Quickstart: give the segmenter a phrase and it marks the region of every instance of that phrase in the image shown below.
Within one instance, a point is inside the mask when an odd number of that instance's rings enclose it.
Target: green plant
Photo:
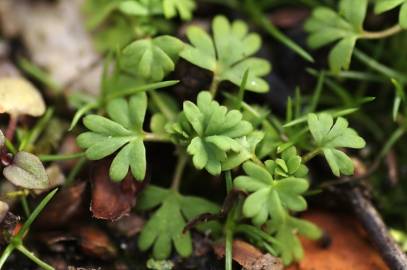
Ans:
[[[267,82],[260,78],[270,72],[270,65],[267,60],[255,57],[249,57],[258,51],[261,45],[261,40],[259,35],[254,33],[248,33],[248,26],[242,21],[235,21],[231,23],[223,16],[216,16],[212,23],[213,39],[202,29],[193,25],[187,29],[187,36],[192,45],[187,45],[186,49],[181,52],[180,56],[186,60],[202,68],[212,71],[214,75],[210,91],[214,92],[218,84],[222,81],[227,80],[236,85],[240,85],[246,70],[251,69],[247,80],[246,89],[255,92],[267,92],[269,89]]]
[[[24,246],[23,239],[28,231],[31,225],[35,220],[51,199],[53,198],[57,191],[57,188],[48,194],[38,205],[29,217],[17,234],[13,236],[9,239],[9,243],[2,253],[0,257],[0,270],[4,266],[5,262],[15,249],[19,251],[35,263],[40,267],[45,270],[54,270],[54,268],[38,258]]]
[[[161,81],[169,72],[174,70],[175,65],[174,63],[178,57],[179,52],[183,49],[183,43],[179,40],[171,36],[160,36],[152,39],[148,38],[138,40],[130,44],[123,49],[119,62],[122,68],[130,73],[139,75],[145,79],[150,79],[153,81]]]
[[[337,176],[341,174],[349,175],[353,174],[353,161],[343,152],[336,149],[342,147],[355,148],[357,149],[365,147],[365,141],[352,129],[348,127],[348,123],[343,117],[338,117],[334,125],[332,116],[325,114],[321,114],[318,116],[314,114],[308,114],[308,125],[311,133],[316,143],[317,147],[314,153],[322,151],[333,173]]]
[[[364,30],[363,24],[365,20],[368,3],[368,0],[341,0],[339,3],[339,8],[338,12],[326,7],[319,7],[315,8],[309,20],[305,23],[305,28],[310,34],[308,38],[308,45],[313,48],[318,48],[339,40],[331,50],[328,59],[330,68],[334,73],[338,73],[342,69],[349,69],[352,55],[357,39],[380,39],[398,33],[401,29],[400,25],[396,25],[382,31],[376,32],[372,32]],[[376,3],[376,12],[380,13],[392,8],[400,4],[405,1],[391,1],[383,0]],[[403,25],[403,19],[400,19],[400,24]],[[404,11],[400,11],[400,17]]]
[[[375,4],[375,13],[379,14],[393,9],[399,6],[400,6],[399,17],[399,23],[402,28],[407,29],[407,1],[405,0],[377,0]]]
[[[83,148],[88,159],[95,160],[113,157],[109,173],[112,181],[119,181],[125,178],[130,170],[134,178],[139,181],[144,180],[148,165],[146,155],[149,143],[169,143],[174,145],[177,160],[170,188],[148,185],[138,199],[137,210],[148,215],[146,224],[142,230],[138,242],[141,251],[152,250],[152,257],[160,261],[169,258],[174,249],[182,258],[192,255],[192,241],[189,229],[193,227],[215,238],[225,237],[225,268],[231,270],[232,265],[232,242],[235,235],[241,235],[262,249],[281,257],[286,265],[301,258],[303,253],[298,234],[314,239],[321,237],[323,231],[314,225],[293,215],[308,208],[305,196],[310,187],[307,162],[318,154],[324,154],[334,176],[353,174],[353,162],[341,149],[345,147],[358,149],[364,147],[365,143],[342,116],[355,112],[356,108],[349,106],[333,108],[323,112],[315,112],[322,89],[324,76],[320,77],[310,105],[303,111],[299,95],[288,103],[286,119],[280,119],[258,104],[250,104],[245,101],[245,91],[264,93],[269,89],[268,83],[261,77],[269,73],[270,65],[267,60],[253,56],[261,47],[261,40],[258,34],[248,32],[248,26],[242,21],[229,22],[224,16],[216,16],[212,22],[212,37],[201,28],[194,26],[187,28],[187,36],[192,45],[184,44],[172,36],[143,37],[111,55],[105,66],[102,82],[102,94],[96,101],[79,109],[73,122],[77,121],[91,109],[98,109],[98,113],[85,116],[82,123],[88,130],[78,136],[78,144]],[[177,81],[160,82],[174,70],[178,56],[202,68],[214,72],[209,91],[198,91],[196,99],[183,101],[182,106],[167,93],[150,90],[173,86]],[[204,169],[212,175],[219,175],[223,172],[225,177],[227,198],[237,192],[244,195],[239,196],[225,209],[203,198],[185,195],[179,191],[185,178],[183,172],[190,164],[198,171]],[[217,93],[221,81],[230,81],[237,87],[220,98]],[[346,19],[359,26],[365,15],[348,11]],[[136,5],[125,2],[126,6],[121,8],[128,13],[137,13]],[[153,171],[151,180],[156,181],[157,176]]]
[[[249,122],[242,120],[242,115],[239,111],[235,110],[228,111],[227,107],[219,105],[219,103],[213,100],[210,92],[201,92],[198,96],[197,105],[189,101],[184,102],[183,109],[183,113],[180,117],[180,121],[174,124],[170,127],[171,131],[181,138],[181,142],[186,139],[187,148],[187,152],[193,156],[193,163],[197,169],[207,169],[210,173],[215,175],[220,174],[222,167],[222,162],[226,161],[229,152],[240,152],[242,147],[238,140],[252,131],[252,127]]]
[[[170,256],[173,243],[177,253],[184,257],[190,256],[192,252],[192,240],[189,232],[184,233],[183,231],[186,225],[186,222],[203,213],[217,213],[219,209],[217,205],[201,198],[189,196],[183,196],[174,190],[169,190],[150,185],[143,193],[140,199],[138,206],[138,210],[148,210],[160,206],[151,217],[143,229],[138,242],[139,246],[142,251],[146,251],[153,246],[153,256],[157,259],[165,259]],[[216,223],[212,228],[211,233],[217,229]],[[207,226],[200,230],[211,228]]]

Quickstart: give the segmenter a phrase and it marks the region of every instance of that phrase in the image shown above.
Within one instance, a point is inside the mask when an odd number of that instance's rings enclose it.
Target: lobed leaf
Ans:
[[[328,59],[330,68],[334,73],[338,73],[342,69],[348,69],[351,61],[351,56],[357,39],[364,33],[363,26],[364,18],[365,20],[368,1],[366,0],[341,0],[339,3],[339,13],[325,7],[318,7],[313,11],[312,15],[305,24],[305,30],[309,32],[308,43],[312,48],[318,48],[333,42],[338,41],[330,51]]]
[[[120,181],[124,179],[130,169],[133,176],[138,180],[143,180],[146,172],[146,155],[143,140],[143,124],[147,107],[147,98],[146,93],[143,92],[132,95],[127,102],[124,98],[114,99],[107,104],[107,111],[109,118],[96,115],[89,115],[84,118],[84,124],[90,131],[80,134],[77,139],[78,146],[86,149],[86,157],[92,160],[98,160],[106,157],[118,151],[111,164],[109,174],[112,180],[116,181]]]
[[[338,117],[335,123],[333,122],[333,118],[330,114],[322,113],[318,115],[314,114],[308,114],[308,125],[311,133],[317,145],[322,151],[334,175],[338,176],[341,174],[349,175],[353,173],[353,164],[350,158],[343,152],[336,149],[343,147],[359,149],[364,147],[366,143],[357,133],[356,131],[348,127],[348,123],[343,117]]]
[[[187,36],[192,45],[187,45],[185,49],[181,52],[180,56],[193,64],[213,72],[216,80],[222,81],[227,80],[238,86],[240,86],[245,72],[250,69],[249,75],[247,79],[246,88],[251,91],[258,92],[267,92],[269,89],[268,83],[259,77],[267,75],[270,71],[270,63],[264,59],[249,57],[259,50],[261,43],[260,35],[253,33],[248,33],[248,26],[242,21],[238,20],[231,23],[223,16],[216,16],[212,23],[213,39],[205,31],[198,27],[192,26],[187,29]]]
[[[176,60],[178,59],[178,55],[184,46],[181,40],[171,36],[165,35],[160,37],[141,39],[135,41],[124,48],[120,56],[119,61],[122,69],[126,71],[146,79],[150,79],[153,81],[160,81],[170,72],[174,70]]]
[[[275,168],[274,166],[277,162],[266,161],[266,166],[264,167],[253,162],[248,161],[243,164],[243,168],[247,176],[238,176],[234,181],[234,186],[239,189],[250,193],[243,203],[243,215],[252,219],[253,224],[260,226],[268,220],[268,217],[282,222],[286,214],[287,209],[295,211],[301,211],[306,209],[307,205],[305,199],[301,196],[309,187],[308,181],[302,178],[290,177],[286,177],[279,180],[274,180],[273,173],[275,176]]]
[[[210,92],[202,91],[197,98],[197,105],[187,100],[183,105],[183,112],[177,123],[171,125],[168,131],[174,135],[188,140],[187,152],[194,157],[192,159],[196,168],[201,169],[205,168],[209,172],[214,175],[220,174],[222,170],[222,164],[228,160],[228,155],[238,155],[243,149],[241,142],[242,138],[252,132],[252,127],[250,123],[242,119],[241,113],[236,110],[229,110],[224,106],[213,100]],[[235,163],[228,163],[227,167],[234,166],[238,166],[242,161]]]
[[[154,259],[165,259],[169,257],[173,246],[179,255],[183,257],[188,257],[192,252],[192,240],[189,232],[183,232],[186,222],[203,213],[216,213],[220,210],[216,205],[200,198],[186,196],[182,196],[176,192],[153,186],[149,186],[142,194],[139,203],[139,208],[146,209],[161,204],[160,208],[155,211],[144,227],[140,235],[138,244],[140,249],[144,252],[152,247]]]

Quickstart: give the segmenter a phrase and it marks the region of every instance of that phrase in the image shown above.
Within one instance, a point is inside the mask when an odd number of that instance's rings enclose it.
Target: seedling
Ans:
[[[222,236],[222,225],[226,241],[225,264],[227,270],[231,270],[231,244],[235,235],[241,234],[261,248],[282,258],[285,264],[301,259],[303,252],[297,235],[302,234],[314,240],[322,236],[321,230],[311,223],[293,217],[293,213],[304,211],[308,207],[304,195],[309,188],[307,161],[319,154],[324,154],[334,175],[348,175],[353,173],[353,165],[350,158],[338,148],[362,148],[365,143],[342,116],[351,113],[356,109],[337,109],[322,113],[313,113],[317,106],[321,84],[312,105],[303,113],[298,105],[295,113],[288,110],[286,123],[280,123],[279,129],[270,120],[270,113],[262,107],[248,104],[244,100],[245,90],[261,93],[268,92],[269,86],[261,77],[270,72],[270,65],[266,60],[253,56],[262,44],[258,34],[250,33],[246,24],[241,21],[230,22],[223,16],[216,16],[212,23],[213,38],[199,27],[191,26],[186,32],[191,45],[184,45],[177,39],[165,36],[139,40],[131,44],[114,56],[116,64],[110,72],[104,72],[102,97],[97,104],[100,113],[83,117],[83,124],[89,130],[79,135],[77,139],[79,145],[86,150],[86,158],[96,160],[114,156],[109,173],[112,181],[120,181],[130,172],[136,180],[141,181],[145,178],[147,167],[145,141],[175,144],[178,159],[170,189],[149,185],[141,194],[137,204],[137,211],[152,211],[141,233],[138,242],[141,251],[152,250],[152,258],[159,260],[168,259],[174,249],[183,258],[192,254],[192,240],[188,229],[197,225],[197,230],[204,230],[215,238]],[[136,91],[122,91],[124,77],[129,82],[155,82],[161,80],[174,68],[178,55],[196,65],[214,73],[209,91],[199,91],[196,100],[184,101],[180,112],[176,102],[167,95],[153,91],[145,92],[148,88]],[[225,174],[228,195],[234,189],[246,196],[237,196],[225,213],[215,204],[203,198],[188,196],[180,193],[183,172],[190,160],[196,170],[205,170],[213,175]],[[225,79],[240,87],[237,94],[225,94],[226,98],[222,104],[215,98],[220,84]],[[217,221],[201,222],[203,217],[219,217]],[[83,111],[76,116],[75,121],[82,115]],[[150,126],[150,131],[146,131],[144,126]],[[143,123],[150,118],[150,124]],[[236,174],[234,181],[232,174]]]
[[[187,31],[188,38],[192,45],[188,45],[186,49],[181,52],[180,56],[186,60],[202,68],[212,71],[214,75],[210,89],[214,95],[218,84],[222,81],[227,80],[238,86],[241,84],[245,71],[250,69],[250,71],[245,88],[251,91],[263,93],[269,90],[268,84],[261,77],[267,75],[270,71],[271,67],[268,61],[264,59],[250,56],[257,52],[261,45],[261,40],[259,35],[254,33],[248,33],[248,26],[242,21],[235,21],[231,23],[223,16],[216,16],[212,23],[213,38],[208,35],[204,30],[198,27],[194,26],[189,27]]]
[[[335,41],[339,40],[331,50],[328,59],[330,68],[334,73],[338,73],[342,69],[349,69],[352,55],[357,39],[380,39],[397,33],[407,26],[407,18],[406,14],[407,6],[404,1],[389,1],[383,0],[377,1],[375,10],[378,14],[403,4],[399,14],[401,23],[382,31],[374,32],[367,31],[362,27],[365,20],[368,2],[367,0],[341,0],[339,3],[339,8],[338,12],[326,7],[317,7],[313,12],[312,16],[305,25],[305,29],[309,32],[308,43],[311,48],[319,48]]]
[[[57,193],[57,188],[48,194],[44,198],[38,205],[28,218],[17,234],[11,237],[7,246],[0,257],[0,269],[2,269],[7,259],[12,253],[14,250],[18,250],[44,270],[53,270],[54,268],[43,261],[36,256],[31,252],[24,246],[23,239],[26,235],[31,225],[53,197]]]

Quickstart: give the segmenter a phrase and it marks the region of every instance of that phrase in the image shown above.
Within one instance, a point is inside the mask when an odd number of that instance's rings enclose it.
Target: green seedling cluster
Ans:
[[[246,103],[244,99],[245,90],[263,94],[269,91],[269,85],[263,77],[269,73],[271,65],[267,60],[254,56],[261,46],[261,37],[255,33],[250,33],[246,24],[239,20],[231,22],[223,16],[216,16],[212,22],[212,36],[198,26],[191,26],[185,31],[190,45],[170,36],[140,39],[124,47],[111,58],[106,69],[114,69],[104,75],[104,97],[92,109],[98,109],[98,114],[89,114],[82,119],[87,130],[77,137],[78,144],[85,150],[87,159],[96,160],[112,156],[110,176],[113,181],[122,181],[130,171],[135,180],[142,181],[146,176],[148,148],[145,142],[174,144],[178,160],[171,186],[167,188],[154,186],[154,179],[161,176],[152,174],[152,183],[141,193],[136,211],[151,213],[140,235],[138,243],[141,251],[150,251],[154,259],[161,260],[168,259],[174,249],[182,258],[192,255],[192,242],[189,230],[192,226],[211,235],[215,239],[226,237],[226,269],[231,269],[230,243],[234,235],[241,234],[261,248],[281,257],[286,265],[302,258],[303,253],[298,234],[314,239],[321,237],[322,231],[314,225],[292,215],[308,208],[304,196],[310,186],[306,162],[316,155],[324,155],[335,176],[353,174],[353,164],[342,148],[363,148],[365,143],[340,115],[352,112],[348,110],[320,113],[300,111],[285,123],[272,121],[273,116],[263,107]],[[239,191],[246,195],[240,195],[226,214],[226,222],[221,219],[201,223],[199,217],[203,215],[220,215],[221,207],[205,198],[184,195],[180,191],[183,179],[183,172],[186,166],[192,166],[197,170],[205,170],[210,174],[216,176],[224,174],[228,193]],[[168,94],[171,89],[153,90],[148,87],[135,91],[122,90],[145,84],[158,83],[173,70],[179,58],[212,72],[213,78],[208,91],[199,89],[196,99],[183,101],[182,106]],[[222,81],[228,81],[237,86],[234,93],[223,93],[221,85]],[[291,134],[294,129],[305,130],[295,137]],[[83,114],[85,110],[79,108],[78,115]],[[220,93],[225,94],[225,98],[221,99]],[[240,230],[247,225],[249,230]],[[120,95],[116,98],[105,98]]]

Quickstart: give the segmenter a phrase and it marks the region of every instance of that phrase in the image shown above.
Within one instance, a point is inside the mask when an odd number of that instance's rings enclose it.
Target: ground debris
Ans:
[[[233,259],[241,265],[244,269],[249,270],[283,270],[283,265],[280,259],[269,254],[264,254],[258,249],[252,245],[244,241],[240,240],[233,240]],[[225,248],[224,247],[224,243],[218,243],[214,245],[214,250],[216,255],[221,258],[224,257]]]

